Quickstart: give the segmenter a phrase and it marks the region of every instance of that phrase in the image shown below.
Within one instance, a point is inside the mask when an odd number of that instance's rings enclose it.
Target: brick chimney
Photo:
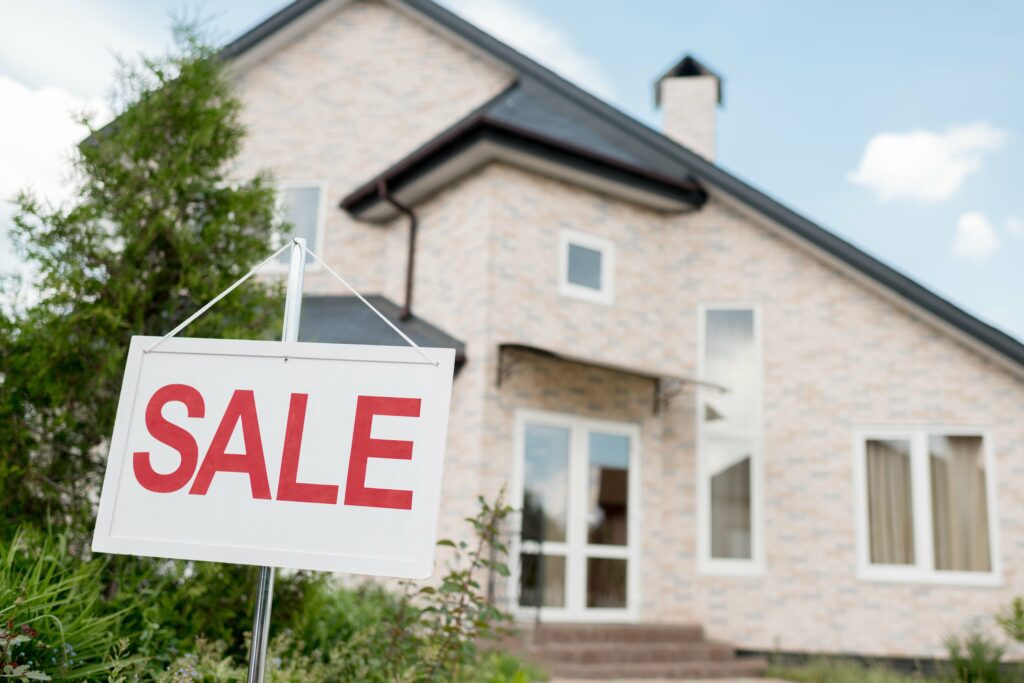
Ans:
[[[717,108],[722,102],[722,79],[690,55],[687,55],[657,80],[655,87],[655,103],[662,111],[662,133],[710,161],[714,161],[716,149],[716,128]]]

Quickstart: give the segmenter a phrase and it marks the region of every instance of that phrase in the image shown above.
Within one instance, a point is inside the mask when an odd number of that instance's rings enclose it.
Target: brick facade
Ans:
[[[749,648],[921,656],[940,651],[943,636],[990,614],[1024,588],[1024,421],[1024,380],[716,196],[696,213],[664,214],[505,165],[491,164],[417,206],[419,221],[415,313],[466,342],[469,361],[455,382],[446,470],[441,535],[458,535],[479,494],[491,495],[512,476],[514,413],[519,408],[550,410],[637,424],[642,442],[641,620],[703,623],[711,635]],[[400,302],[404,279],[406,225],[402,219],[384,227],[358,223],[335,207],[340,198],[507,86],[510,75],[382,3],[354,2],[313,31],[240,76],[250,134],[239,172],[268,168],[280,179],[325,179],[328,188],[324,257],[364,292],[380,292]],[[854,432],[864,425],[947,425],[985,427],[995,447],[1002,584],[989,588],[868,582],[857,577]],[[516,341],[611,365],[649,368],[670,375],[697,372],[699,306],[727,303],[756,305],[761,321],[763,353],[764,572],[751,577],[701,575],[696,562],[696,396],[691,385],[655,415],[651,379],[552,359],[524,357],[497,387],[498,344]],[[612,306],[580,301],[558,293],[558,239],[563,228],[607,238],[615,244],[615,292]],[[306,279],[311,293],[339,291],[333,283],[314,271]]]

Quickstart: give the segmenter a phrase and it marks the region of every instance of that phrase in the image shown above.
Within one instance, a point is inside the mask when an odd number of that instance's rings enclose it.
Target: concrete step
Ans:
[[[528,642],[551,644],[558,643],[664,643],[699,642],[703,640],[704,632],[700,625],[688,624],[566,624],[542,624],[534,628],[532,634],[523,634]]]
[[[604,680],[617,679],[724,679],[762,676],[767,667],[767,660],[760,658],[742,658],[729,661],[719,662],[706,661],[698,662],[658,662],[596,663],[590,664],[568,663],[551,663],[544,667],[553,677],[564,679]]]
[[[662,642],[654,641],[633,643],[613,642],[600,643],[584,642],[566,643],[562,642],[536,643],[525,651],[529,657],[543,663],[579,663],[583,664],[621,662],[693,662],[702,661],[717,662],[735,659],[735,650],[730,646],[722,643],[681,641],[677,642]]]

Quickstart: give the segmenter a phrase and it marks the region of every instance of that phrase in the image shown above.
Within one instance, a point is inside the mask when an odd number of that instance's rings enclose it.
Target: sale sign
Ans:
[[[175,338],[133,337],[130,349],[107,464],[93,544],[94,551],[414,578],[426,578],[432,571],[454,362],[453,349],[422,349],[436,365],[412,348],[323,344]]]

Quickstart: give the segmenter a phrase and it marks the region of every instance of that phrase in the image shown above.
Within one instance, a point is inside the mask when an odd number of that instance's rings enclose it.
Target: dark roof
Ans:
[[[387,325],[367,306],[355,296],[304,296],[300,322],[299,341],[311,342],[398,346],[406,345],[405,341]],[[381,295],[363,295],[367,300],[395,325],[420,346],[439,348],[451,348],[456,350],[455,368],[457,372],[466,359],[465,344],[434,325],[414,315],[404,321],[400,319],[401,307]]]
[[[691,178],[653,168],[642,159],[633,157],[618,146],[602,130],[580,126],[530,91],[536,89],[528,83],[517,83],[476,111],[387,169],[379,178],[372,178],[341,200],[340,207],[361,218],[384,199],[380,196],[380,180],[385,181],[389,191],[396,193],[435,170],[476,144],[491,143],[491,150],[506,147],[537,157],[671,201],[679,208],[698,208],[706,199],[706,194],[699,184]],[[420,201],[416,196],[406,202]]]
[[[703,64],[694,57],[688,54],[664,72],[655,82],[655,104],[660,107],[660,86],[662,81],[668,78],[703,76],[712,76],[717,82],[717,101],[720,106],[723,101],[723,90],[724,80],[720,75]]]
[[[400,0],[404,5],[509,66],[517,74],[517,84],[490,103],[489,117],[527,132],[573,146],[584,146],[595,155],[629,161],[650,171],[682,180],[691,179],[735,198],[797,236],[928,313],[978,341],[1003,357],[1024,367],[1024,343],[982,321],[899,272],[697,154],[569,82],[430,0]],[[297,0],[224,48],[225,57],[238,56],[324,0]]]

